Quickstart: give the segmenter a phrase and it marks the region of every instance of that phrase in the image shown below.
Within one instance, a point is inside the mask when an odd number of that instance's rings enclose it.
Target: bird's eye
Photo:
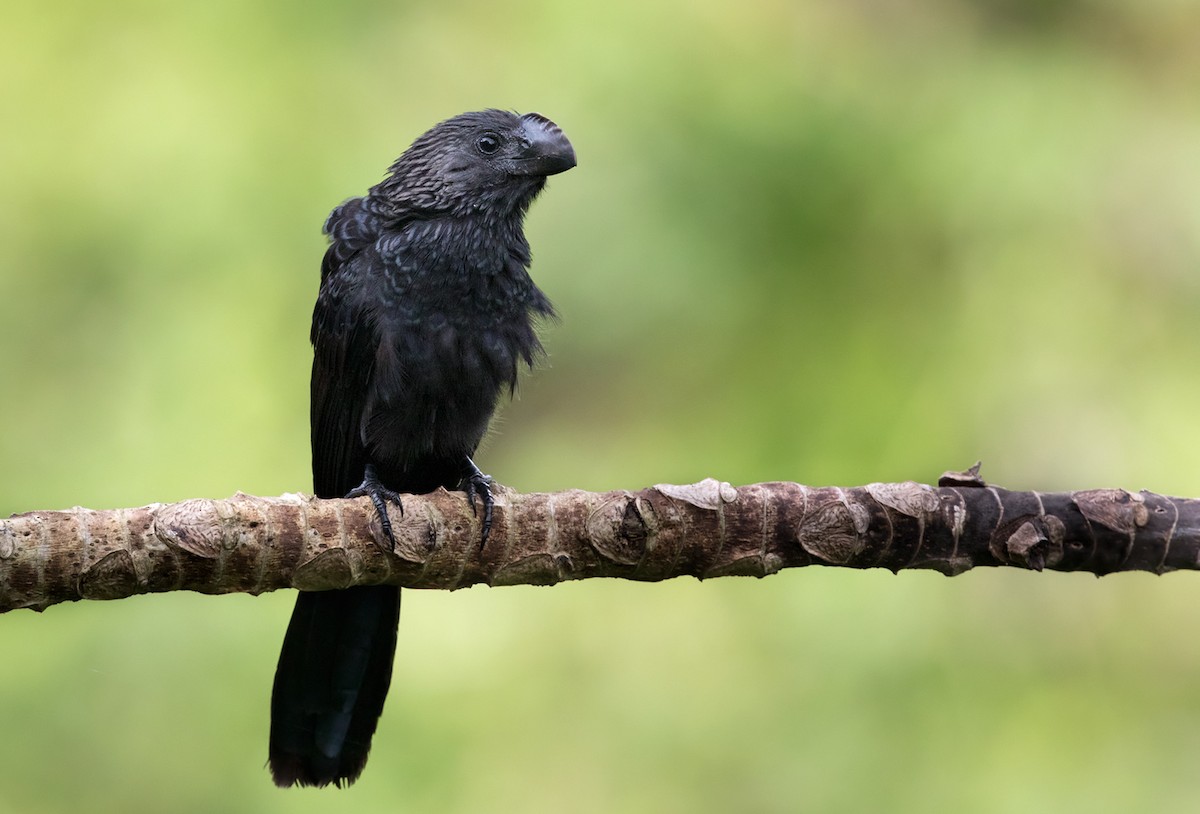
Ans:
[[[485,155],[493,155],[498,151],[501,145],[499,137],[493,133],[486,133],[479,138],[477,142],[477,148],[479,152]]]

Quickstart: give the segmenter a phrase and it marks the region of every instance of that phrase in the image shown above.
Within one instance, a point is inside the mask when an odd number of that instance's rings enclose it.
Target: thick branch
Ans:
[[[1165,571],[1200,568],[1200,501],[1107,489],[1060,493],[1013,492],[983,484],[975,470],[944,475],[938,488],[911,482],[844,488],[765,482],[736,488],[711,479],[687,486],[661,485],[635,492],[498,493],[493,527],[487,545],[481,548],[479,523],[461,494],[443,491],[405,498],[404,516],[392,510],[397,544],[394,553],[381,548],[379,524],[369,500],[323,500],[292,494],[270,499],[239,494],[227,500],[200,499],[107,511],[32,512],[0,521],[0,611],[22,608],[42,609],[59,602],[178,590],[258,593],[288,587],[317,590],[383,582],[417,588],[453,589],[473,585],[549,584],[598,576],[653,581],[675,577],[766,576],[783,568],[813,565],[933,569],[952,576],[981,565],[1105,573],[1124,570]]]

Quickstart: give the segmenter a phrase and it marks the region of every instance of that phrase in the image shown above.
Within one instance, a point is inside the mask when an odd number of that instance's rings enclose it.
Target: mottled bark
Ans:
[[[675,577],[766,576],[783,568],[813,565],[933,569],[952,576],[982,565],[1106,573],[1123,570],[1164,571],[1200,568],[1200,501],[1112,489],[1057,493],[1015,492],[985,485],[974,470],[944,475],[937,488],[916,483],[877,483],[855,488],[813,487],[783,482],[734,487],[711,479],[687,486],[660,485],[638,491],[515,494],[498,488],[494,523],[487,545],[481,548],[479,523],[461,494],[443,491],[405,498],[403,517],[393,508],[396,550],[384,550],[375,513],[368,500],[320,500],[299,494],[266,499],[239,494],[227,500],[200,499],[109,511],[74,510],[20,514],[0,523],[0,612],[22,607],[39,610],[59,602],[178,590],[258,593],[288,587],[316,590],[385,582],[413,588],[453,589],[473,585],[552,584],[565,580],[606,577],[653,581]]]

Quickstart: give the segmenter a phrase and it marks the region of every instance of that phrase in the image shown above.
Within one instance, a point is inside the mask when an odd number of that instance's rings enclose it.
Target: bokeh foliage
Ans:
[[[581,166],[554,181],[529,218],[537,277],[564,317],[544,332],[551,359],[506,411],[480,459],[485,470],[518,489],[626,488],[712,476],[738,483],[784,478],[817,484],[932,478],[982,457],[986,477],[1012,488],[1128,487],[1199,497],[1200,308],[1200,8],[1186,0],[902,0],[613,3],[182,3],[49,1],[6,7],[0,42],[0,513],[307,489],[307,332],[327,210],[369,186],[410,139],[439,118],[486,105],[538,110],[557,120],[575,142]],[[1200,611],[1200,578],[973,573],[959,578],[814,570],[766,579],[407,593],[392,697],[364,780],[343,793],[276,792],[264,771],[269,682],[292,597],[155,596],[0,617],[0,812],[445,811],[1184,811],[1200,806],[1200,652],[1189,632]]]

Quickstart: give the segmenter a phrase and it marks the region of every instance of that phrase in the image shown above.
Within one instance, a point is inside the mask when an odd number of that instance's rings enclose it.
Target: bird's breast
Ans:
[[[502,325],[471,325],[434,311],[418,324],[384,333],[372,372],[374,398],[364,417],[364,440],[376,459],[384,461],[406,460],[411,455],[453,456],[471,454],[486,431],[491,416],[504,389],[513,387],[521,360],[531,357],[537,340],[528,321]]]

